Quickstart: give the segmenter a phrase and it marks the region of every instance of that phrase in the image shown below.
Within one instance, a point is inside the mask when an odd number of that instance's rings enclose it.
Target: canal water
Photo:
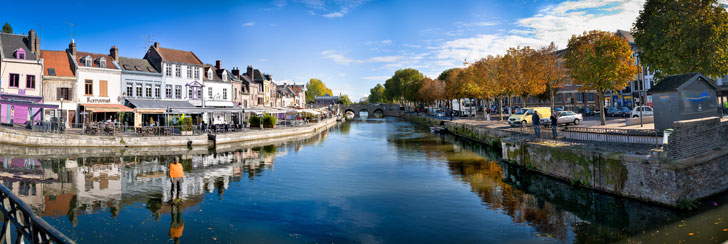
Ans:
[[[341,124],[316,136],[275,142],[269,145],[229,145],[211,149],[141,149],[85,151],[33,148],[11,148],[3,150],[0,180],[52,225],[80,243],[374,243],[536,243],[545,241],[559,243],[603,243],[608,242],[675,243],[683,240],[689,243],[718,243],[728,239],[728,200],[723,196],[703,201],[698,211],[682,212],[591,191],[499,162],[498,151],[474,142],[450,136],[431,134],[427,128],[392,118],[363,118]],[[166,178],[166,165],[175,157],[180,157],[184,165],[183,202],[176,205],[170,205],[170,184]]]

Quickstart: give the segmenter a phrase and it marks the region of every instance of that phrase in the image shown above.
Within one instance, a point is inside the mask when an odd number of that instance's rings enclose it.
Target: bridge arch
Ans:
[[[380,108],[376,108],[372,113],[370,116],[375,117],[383,117],[384,115],[384,110]]]

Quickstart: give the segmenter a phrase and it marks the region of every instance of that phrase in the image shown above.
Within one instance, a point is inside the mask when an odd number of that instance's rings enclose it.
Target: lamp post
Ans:
[[[60,118],[61,124],[57,126],[59,126],[58,130],[60,130],[60,126],[65,126],[65,121],[62,119],[64,118],[63,107],[64,98],[62,97],[60,100],[60,106],[61,120]]]

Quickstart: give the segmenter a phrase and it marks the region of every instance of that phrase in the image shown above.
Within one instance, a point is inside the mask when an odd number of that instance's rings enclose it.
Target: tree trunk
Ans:
[[[555,105],[554,97],[555,97],[554,93],[554,89],[550,89],[550,102],[551,112],[554,113]]]
[[[522,95],[521,98],[522,98],[522,102],[523,106],[521,107],[525,107],[527,106],[526,101],[527,95]]]
[[[600,111],[600,115],[601,125],[606,125],[606,121],[604,107],[604,91],[599,91],[598,94],[598,103],[599,101],[598,107]]]

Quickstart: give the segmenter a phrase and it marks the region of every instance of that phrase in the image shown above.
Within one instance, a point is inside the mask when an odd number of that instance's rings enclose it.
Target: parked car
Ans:
[[[582,120],[583,122],[583,115],[579,113],[575,113],[571,111],[563,111],[557,113],[557,123],[560,124],[571,124],[578,125]]]
[[[632,118],[638,118],[640,115],[640,113],[645,117],[653,116],[653,108],[648,106],[638,106],[632,109],[629,117]]]
[[[627,107],[622,107],[619,109],[620,115],[620,116],[625,117],[629,117],[631,111],[632,110]]]
[[[607,107],[605,110],[605,116],[608,117],[614,117],[621,116],[621,110],[617,108],[613,107]]]
[[[560,112],[565,110],[561,107],[555,107],[554,110],[554,112]]]
[[[536,110],[541,118],[541,119],[550,117],[551,111],[550,107],[528,107],[518,110],[508,118],[509,125],[514,126],[525,126],[532,123],[532,116]]]
[[[585,107],[581,108],[577,111],[580,113],[587,116],[593,116],[595,115],[595,111],[592,110],[588,107]]]

